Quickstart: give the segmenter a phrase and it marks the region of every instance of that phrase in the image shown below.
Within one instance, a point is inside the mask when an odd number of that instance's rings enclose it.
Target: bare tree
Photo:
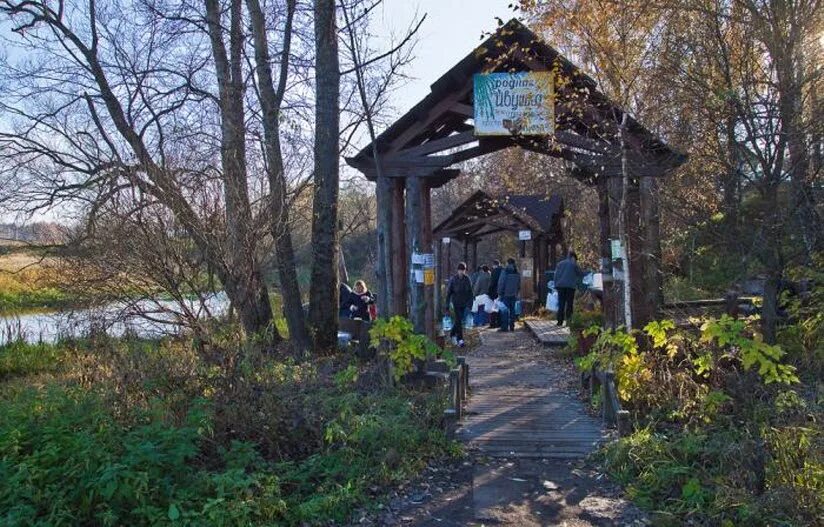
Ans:
[[[313,330],[316,349],[332,349],[336,344],[338,322],[337,317],[338,294],[337,269],[338,250],[337,221],[339,182],[339,140],[340,118],[339,109],[340,77],[335,0],[315,0],[316,117],[315,122],[315,173],[312,232],[313,255],[310,294],[310,319]]]
[[[289,214],[284,163],[281,147],[280,130],[281,107],[285,96],[292,36],[292,29],[296,6],[295,0],[287,0],[287,10],[277,85],[275,86],[270,63],[269,46],[264,15],[259,0],[247,0],[252,30],[265,141],[266,167],[271,194],[270,198],[272,235],[275,241],[276,258],[284,309],[291,340],[299,347],[305,349],[309,343],[297,274],[295,256],[289,224]]]

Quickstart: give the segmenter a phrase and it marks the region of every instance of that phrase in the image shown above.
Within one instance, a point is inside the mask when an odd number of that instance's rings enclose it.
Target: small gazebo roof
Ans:
[[[564,212],[562,198],[558,195],[511,195],[493,196],[478,190],[453,210],[451,214],[434,229],[433,234],[438,237],[449,237],[459,239],[476,239],[486,235],[504,231],[530,230],[537,236],[545,236],[551,240],[560,237],[560,220]]]

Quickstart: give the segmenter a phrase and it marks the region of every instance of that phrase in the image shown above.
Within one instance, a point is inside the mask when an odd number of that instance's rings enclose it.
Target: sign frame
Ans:
[[[479,73],[473,76],[473,89],[474,127],[476,136],[549,136],[554,134],[555,125],[554,94],[554,74],[550,71],[524,71],[516,72]]]

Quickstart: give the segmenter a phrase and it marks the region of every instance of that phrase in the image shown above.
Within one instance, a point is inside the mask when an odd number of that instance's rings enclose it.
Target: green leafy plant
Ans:
[[[645,353],[640,352],[635,335],[620,328],[615,330],[609,329],[603,330],[597,326],[593,326],[583,331],[584,336],[598,335],[590,353],[574,361],[581,371],[588,371],[594,366],[606,370],[614,371],[619,397],[624,401],[629,401],[635,398],[644,388],[644,384],[651,379],[651,373],[645,362]]]
[[[370,330],[370,344],[379,349],[383,346],[388,350],[388,354],[393,366],[393,374],[396,380],[400,380],[405,375],[414,371],[414,360],[422,361],[432,357],[440,357],[444,352],[424,335],[414,333],[413,324],[407,319],[400,316],[394,316],[389,319],[378,319]]]
[[[780,346],[766,344],[762,339],[760,334],[748,331],[747,320],[736,320],[726,314],[718,319],[707,320],[701,327],[701,341],[708,343],[714,343],[726,350],[726,357],[740,360],[744,370],[751,370],[755,365],[759,374],[766,384],[778,382],[786,384],[797,383],[799,379],[795,373],[795,367],[779,362],[785,353]]]

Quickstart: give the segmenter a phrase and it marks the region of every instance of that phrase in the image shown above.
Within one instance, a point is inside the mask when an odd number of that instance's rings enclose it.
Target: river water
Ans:
[[[21,339],[31,343],[53,343],[64,338],[79,338],[101,329],[111,336],[118,337],[128,334],[143,338],[156,338],[179,333],[183,328],[178,315],[183,309],[178,303],[170,301],[155,301],[143,300],[127,304],[121,303],[90,309],[67,311],[29,313],[0,316],[0,346],[10,341]],[[220,292],[208,297],[202,306],[197,301],[187,301],[185,308],[200,317],[220,316],[226,313],[229,303],[225,293]]]

